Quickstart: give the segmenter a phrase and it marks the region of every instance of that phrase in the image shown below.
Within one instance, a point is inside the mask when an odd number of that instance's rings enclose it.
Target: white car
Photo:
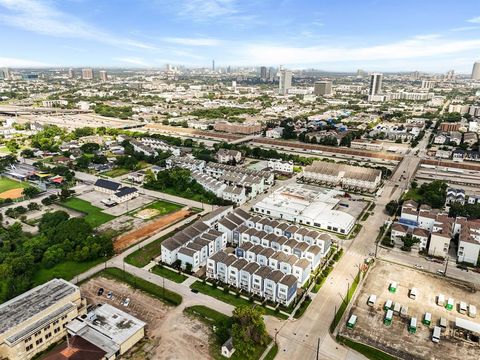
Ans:
[[[415,264],[414,267],[418,269],[423,269],[423,266],[421,265]]]
[[[123,303],[123,306],[128,307],[128,306],[130,302],[130,298],[126,298]]]

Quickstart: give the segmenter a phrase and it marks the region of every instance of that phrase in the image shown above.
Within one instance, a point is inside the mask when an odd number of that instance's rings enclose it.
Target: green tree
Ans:
[[[30,187],[24,188],[22,194],[27,198],[31,198],[35,196],[40,193],[40,190],[34,187]]]
[[[398,208],[399,204],[396,200],[391,200],[390,202],[386,204],[385,209],[386,213],[391,216],[395,215],[396,212]]]
[[[81,151],[88,154],[92,154],[96,152],[100,149],[100,145],[96,143],[85,143],[80,147]]]
[[[261,346],[265,344],[268,338],[264,321],[262,316],[262,312],[260,308],[248,306],[240,306],[233,311],[232,320],[232,329],[231,333],[234,346],[243,359],[253,359],[254,352],[256,346]]]

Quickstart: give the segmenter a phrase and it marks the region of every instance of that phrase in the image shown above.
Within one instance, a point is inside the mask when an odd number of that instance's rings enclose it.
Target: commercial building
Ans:
[[[100,69],[99,74],[101,81],[106,82],[108,80],[108,76],[106,71],[105,70],[101,70]]]
[[[382,93],[382,88],[383,74],[379,73],[372,73],[370,76],[370,82],[369,95],[372,96],[377,95]]]
[[[104,359],[112,360],[124,354],[143,338],[145,334],[146,323],[130,315],[119,309],[108,304],[100,304],[85,316],[78,317],[72,320],[67,326],[68,334],[73,337],[80,337],[99,348],[105,352]]]
[[[262,80],[266,80],[267,78],[267,68],[265,66],[261,66],[263,67],[260,67],[260,77]]]
[[[89,68],[84,68],[86,69],[82,69],[82,79],[85,80],[92,80],[93,78],[93,69]]]
[[[314,94],[318,96],[329,95],[333,94],[332,93],[332,82],[330,81],[316,81],[314,85]]]
[[[112,195],[119,191],[122,186],[120,183],[117,183],[109,180],[103,179],[97,179],[95,183],[94,184],[94,190],[97,191]]]
[[[474,80],[480,80],[480,62],[476,61],[473,66],[471,78]]]
[[[82,298],[78,287],[62,279],[54,279],[44,284],[36,287],[0,305],[0,358],[5,358],[11,360],[19,360],[30,359],[36,354],[43,351],[66,336],[66,325],[73,319],[86,313],[86,301]]]
[[[374,169],[335,163],[330,163],[322,161],[316,161],[304,168],[302,176],[303,180],[307,182],[311,182],[333,186],[340,186],[343,188],[356,191],[369,192],[373,192],[380,185],[382,174],[380,170]]]
[[[293,73],[290,71],[285,69],[281,69],[279,73],[279,93],[280,95],[284,95],[288,94],[288,90],[291,88],[292,80]]]
[[[282,137],[283,133],[283,127],[277,127],[275,128],[266,130],[265,137],[270,138],[277,139]]]
[[[324,189],[306,185],[296,184],[282,187],[255,204],[252,208],[255,212],[274,218],[293,222],[299,224],[303,224],[342,234],[347,234],[353,229],[356,220],[354,216],[346,212],[342,211],[341,200],[340,196],[344,193],[331,189]]]

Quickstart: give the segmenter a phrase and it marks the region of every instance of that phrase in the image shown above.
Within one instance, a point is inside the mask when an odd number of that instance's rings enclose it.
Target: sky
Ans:
[[[0,0],[0,66],[17,67],[104,67],[161,68],[166,64],[210,67],[214,58],[216,66],[280,66],[295,69],[314,68],[329,71],[412,71],[445,72],[453,68],[457,73],[470,73],[474,62],[480,59],[480,0]]]

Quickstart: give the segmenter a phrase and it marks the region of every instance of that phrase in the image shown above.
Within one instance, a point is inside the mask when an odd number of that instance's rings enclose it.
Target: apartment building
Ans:
[[[214,130],[217,131],[231,133],[235,134],[250,135],[256,134],[260,133],[263,129],[263,125],[253,122],[236,123],[225,121],[216,121],[214,124]]]
[[[15,360],[31,359],[35,354],[43,351],[66,336],[66,324],[78,316],[86,313],[86,301],[82,298],[78,287],[62,279],[54,279],[44,284],[36,287],[0,305],[0,358]]]
[[[294,166],[292,161],[283,161],[280,159],[270,159],[269,158],[267,167],[271,169],[275,172],[287,174],[292,174],[294,170]]]
[[[307,182],[311,182],[323,184],[331,186],[341,186],[342,188],[360,191],[373,192],[380,185],[382,174],[380,170],[373,169],[343,164],[331,163],[320,161],[316,161],[311,165],[305,167],[302,176],[303,180]]]

